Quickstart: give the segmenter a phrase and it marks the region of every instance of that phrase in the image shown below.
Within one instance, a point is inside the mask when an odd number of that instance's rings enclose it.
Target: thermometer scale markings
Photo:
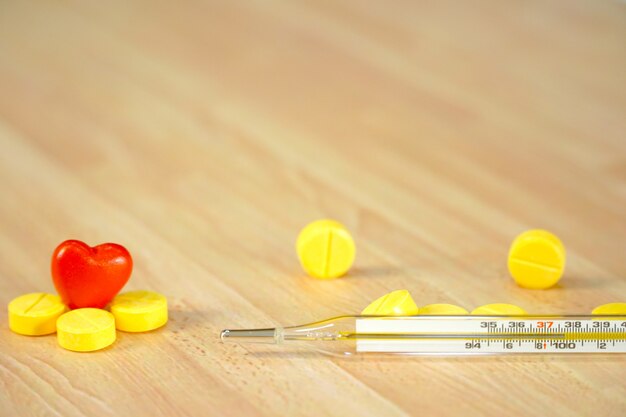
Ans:
[[[437,353],[610,353],[626,353],[626,321],[619,320],[567,319],[555,317],[549,320],[535,320],[527,318],[513,319],[496,319],[492,317],[483,320],[439,317],[435,320],[385,320],[362,318],[357,320],[356,329],[359,336],[356,347],[358,352]],[[401,340],[401,335],[412,335],[411,340]],[[393,339],[393,334],[398,334],[399,339]],[[384,339],[376,335],[387,335]]]

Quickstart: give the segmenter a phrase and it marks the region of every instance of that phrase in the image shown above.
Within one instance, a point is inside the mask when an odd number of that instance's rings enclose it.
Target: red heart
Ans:
[[[53,253],[51,267],[53,282],[63,302],[71,309],[91,307],[96,308],[104,308],[123,287],[131,275],[133,263],[130,253],[123,246],[112,243],[106,243],[93,247],[76,240],[67,240],[59,245]]]

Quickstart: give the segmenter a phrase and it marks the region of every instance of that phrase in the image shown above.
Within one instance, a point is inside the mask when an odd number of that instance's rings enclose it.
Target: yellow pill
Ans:
[[[561,241],[555,235],[543,230],[529,230],[519,235],[513,242],[509,251],[508,268],[511,275],[520,287],[532,289],[546,289],[556,284],[562,276],[565,267],[566,255],[565,249]]]
[[[166,324],[168,318],[167,299],[162,295],[154,292],[141,290],[128,292],[119,295],[114,298],[110,307],[111,313],[114,315],[117,329],[128,332],[144,332],[156,329]]]
[[[527,315],[526,311],[520,307],[515,305],[502,303],[497,303],[493,304],[489,304],[478,307],[471,312],[472,315]]]
[[[353,264],[356,251],[354,242],[350,233],[341,223],[327,219],[313,222],[306,226],[299,234],[296,246],[298,257],[303,268],[310,276],[322,279],[331,279],[339,277],[345,274]]]
[[[469,314],[468,311],[463,308],[462,307],[450,304],[431,304],[419,308],[419,315],[462,315]]]
[[[44,293],[30,293],[18,297],[12,300],[8,306],[8,311],[9,325],[10,329],[16,333],[24,335],[35,336],[51,334],[56,332],[56,320],[65,312],[66,308],[58,296]]]
[[[104,310],[93,308],[80,308],[68,312],[62,315],[57,321],[57,335],[59,345],[66,349],[73,351],[84,352],[99,350],[111,345],[116,339],[115,320],[112,314]]]
[[[596,307],[592,312],[593,315],[626,315],[626,303],[609,303]]]
[[[385,295],[379,298],[366,307],[361,313],[363,315],[396,315],[405,316],[418,314],[418,308],[411,296],[407,290],[396,290]]]

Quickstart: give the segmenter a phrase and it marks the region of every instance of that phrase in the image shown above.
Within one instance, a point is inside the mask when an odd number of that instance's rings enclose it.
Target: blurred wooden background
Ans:
[[[9,332],[4,307],[0,313],[0,414],[4,416],[92,416],[305,415],[309,416],[484,415],[626,415],[626,358],[345,359],[220,344],[218,334],[221,328],[290,325],[358,311],[383,293],[402,288],[410,290],[419,305],[448,301],[470,309],[485,303],[509,301],[535,313],[586,313],[600,304],[626,299],[626,4],[615,1],[426,1],[337,1],[145,2],[2,1],[0,7],[0,300],[3,306],[22,293],[52,289],[48,260],[57,243],[75,237],[93,245],[110,240],[127,246],[137,265],[127,289],[154,289],[169,296],[172,319],[165,329],[142,335],[120,333],[114,347],[95,354],[76,354],[57,347],[55,336],[28,338]],[[359,253],[349,277],[331,282],[312,280],[301,273],[294,250],[296,234],[307,222],[323,217],[337,218],[353,230]],[[562,238],[569,253],[566,275],[558,287],[544,292],[516,288],[506,271],[506,251],[515,234],[534,227],[548,228]]]

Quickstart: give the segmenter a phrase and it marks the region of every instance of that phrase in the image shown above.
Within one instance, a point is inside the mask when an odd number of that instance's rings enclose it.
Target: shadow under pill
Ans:
[[[577,275],[566,275],[552,288],[557,289],[576,289],[593,288],[597,288],[606,287],[609,282],[603,279],[595,279],[592,277],[585,277]]]

